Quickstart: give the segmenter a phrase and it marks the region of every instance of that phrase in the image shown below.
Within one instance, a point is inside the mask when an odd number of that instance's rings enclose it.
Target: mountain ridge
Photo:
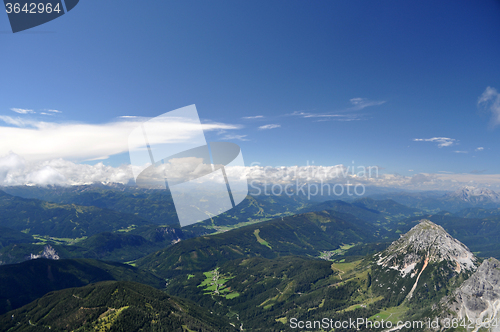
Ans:
[[[111,262],[106,262],[89,259],[71,259],[51,260],[40,258],[21,263],[0,266],[0,313],[22,306],[49,292],[65,288],[83,286],[89,283],[107,280],[117,280],[138,281],[159,288],[164,287],[164,280],[157,277],[148,272],[140,270],[129,265]]]
[[[80,332],[89,331],[140,331],[181,332],[192,331],[211,332],[228,331],[234,332],[238,330],[231,326],[225,317],[220,317],[213,315],[207,310],[189,301],[168,295],[164,292],[143,284],[127,281],[105,281],[76,288],[72,288],[50,292],[42,297],[18,309],[0,316],[0,331],[41,331],[50,330],[59,332],[70,331]]]

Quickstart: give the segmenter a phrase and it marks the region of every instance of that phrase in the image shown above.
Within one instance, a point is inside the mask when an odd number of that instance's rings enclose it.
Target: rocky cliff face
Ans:
[[[483,322],[491,321],[496,322],[497,327],[492,326],[488,329],[491,331],[500,331],[500,261],[494,258],[491,258],[484,261],[473,275],[458,288],[454,292],[450,297],[444,298],[441,302],[447,309],[452,311],[459,320],[465,319],[466,321]]]

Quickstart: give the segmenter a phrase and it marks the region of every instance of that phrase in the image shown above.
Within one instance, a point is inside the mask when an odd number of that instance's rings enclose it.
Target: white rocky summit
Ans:
[[[39,255],[31,254],[30,253],[29,259],[33,260],[34,259],[43,258],[55,260],[59,260],[60,257],[59,256],[55,249],[51,246],[49,245],[45,245],[44,248],[43,253]]]
[[[426,219],[422,219],[419,224],[414,227],[399,239],[394,242],[385,250],[378,254],[376,264],[399,271],[403,277],[409,274],[413,278],[417,272],[415,268],[418,263],[424,261],[424,266],[420,272],[421,273],[428,263],[447,261],[455,272],[460,273],[464,271],[474,271],[476,268],[476,258],[470,250],[463,244],[451,236],[440,226]]]

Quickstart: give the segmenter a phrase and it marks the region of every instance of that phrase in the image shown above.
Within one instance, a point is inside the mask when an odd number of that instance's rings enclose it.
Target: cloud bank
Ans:
[[[23,185],[68,185],[89,184],[97,182],[109,182],[127,184],[133,178],[131,166],[125,165],[118,167],[105,166],[102,162],[94,165],[80,164],[61,159],[56,159],[48,161],[34,162],[28,162],[23,158],[13,153],[0,158],[0,185],[6,186]]]
[[[454,174],[449,173],[439,174],[421,173],[410,176],[395,174],[381,174],[377,167],[351,166],[340,165],[328,166],[289,166],[273,167],[256,165],[225,168],[229,177],[242,179],[247,178],[249,183],[264,184],[286,184],[320,183],[361,184],[367,186],[390,188],[405,190],[453,190],[466,185],[500,190],[500,174],[484,174],[477,172]],[[10,153],[0,158],[0,185],[4,186],[25,185],[76,185],[96,183],[109,183],[134,184],[132,165],[122,165],[118,167],[107,166],[100,162],[93,165],[75,163],[60,158],[47,161],[28,161],[16,154]],[[162,166],[175,180],[197,177],[193,172],[173,163]],[[198,167],[196,173],[202,170]],[[214,181],[218,179],[209,177]]]

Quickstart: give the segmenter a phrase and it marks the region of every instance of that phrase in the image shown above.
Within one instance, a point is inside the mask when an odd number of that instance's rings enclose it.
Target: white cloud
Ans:
[[[478,107],[482,108],[486,110],[491,113],[491,117],[489,126],[492,128],[500,124],[500,93],[498,93],[496,89],[488,86],[481,96],[478,99],[478,104],[477,102]]]
[[[253,116],[243,117],[243,119],[255,119],[264,118],[264,116],[262,115],[256,115],[258,116]]]
[[[361,110],[367,107],[374,106],[376,106],[384,104],[387,101],[372,101],[365,98],[353,98],[351,99],[350,100],[351,104],[354,105],[350,110]]]
[[[484,147],[479,147],[474,150],[476,151],[483,151],[484,149]]]
[[[248,136],[246,135],[234,135],[228,134],[224,136],[223,139],[228,140],[236,140],[245,141],[249,141],[249,139],[245,138]]]
[[[210,122],[212,123],[202,123],[202,129],[205,131],[210,131],[229,130],[233,130],[240,129],[243,127],[240,125],[229,124],[214,122]],[[180,123],[172,123],[171,126],[177,125],[185,126],[187,130],[187,128],[191,128],[194,124],[178,122]],[[179,131],[183,130],[182,126]]]
[[[368,107],[381,105],[387,102],[385,101],[375,101],[369,100],[365,98],[353,98],[349,100],[353,106],[346,109],[334,112],[320,113],[316,113],[300,111],[296,111],[292,113],[287,115],[295,116],[299,116],[305,118],[319,118],[321,119],[316,121],[355,121],[364,119],[364,114],[353,114],[353,111],[358,111]]]
[[[418,142],[422,141],[425,142],[433,142],[438,143],[438,147],[440,148],[443,147],[447,147],[452,145],[456,143],[458,141],[455,139],[443,137],[434,137],[432,138],[427,139],[423,139],[417,138],[412,140]]]
[[[58,123],[0,116],[0,120],[16,127],[0,126],[0,156],[5,155],[11,151],[30,161],[50,160],[60,158],[77,161],[94,159],[117,154],[127,152],[129,147],[128,137],[131,131],[137,127],[142,122],[135,119],[129,119],[101,124],[69,123]],[[161,143],[180,143],[189,141],[192,134],[199,131],[199,125],[195,123],[184,121],[180,118],[175,121],[159,124],[166,135],[149,137],[150,144]],[[206,123],[201,126],[206,131],[240,129],[240,126],[222,123]],[[142,142],[137,142],[137,146],[141,146]]]
[[[48,110],[47,111],[47,112],[56,113],[62,113],[62,111],[50,109]]]
[[[278,128],[282,126],[278,124],[267,124],[269,125],[264,125],[257,128],[260,130],[264,130]]]
[[[322,121],[350,121],[363,120],[362,115],[358,114],[340,114],[318,113],[314,113],[298,111],[297,111],[287,115],[295,116],[299,116],[305,118],[318,118],[317,122]]]
[[[468,152],[469,151],[464,151],[456,150],[452,152],[462,154],[467,154]]]
[[[17,113],[21,114],[25,114],[36,113],[33,110],[29,109],[13,108],[11,108],[11,110]]]
[[[299,112],[295,112],[290,115],[296,115],[301,116],[305,118],[322,118],[320,117],[329,118],[338,118],[345,117],[348,115],[334,114],[330,114],[322,113],[324,114],[318,113]]]

